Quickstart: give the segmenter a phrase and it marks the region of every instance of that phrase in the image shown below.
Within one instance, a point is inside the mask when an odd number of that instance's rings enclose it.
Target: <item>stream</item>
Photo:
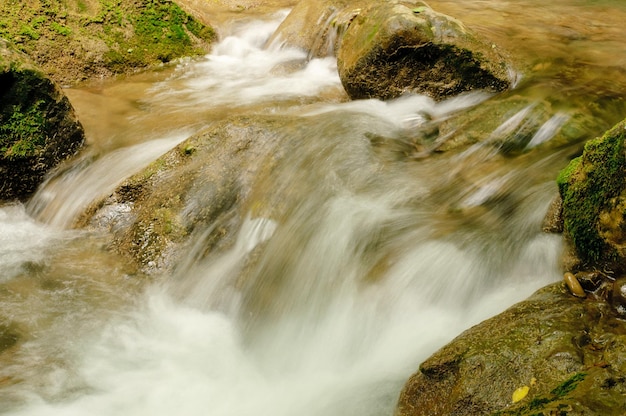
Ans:
[[[522,19],[508,26],[486,25],[494,15],[520,16],[537,2],[489,2],[489,7],[468,6],[467,20],[480,32],[504,36],[507,48],[526,38],[519,54],[537,69],[513,91],[497,97],[477,91],[438,103],[417,94],[386,102],[375,100],[347,101],[332,57],[309,59],[303,51],[265,44],[288,11],[235,19],[221,29],[221,40],[207,56],[120,79],[98,81],[66,91],[85,126],[89,144],[81,154],[48,179],[28,203],[0,205],[0,413],[15,416],[250,415],[353,416],[392,416],[401,387],[423,360],[466,329],[528,297],[538,288],[560,279],[561,235],[542,233],[542,222],[556,191],[555,176],[581,148],[581,142],[550,143],[578,107],[595,117],[595,136],[623,117],[626,55],[623,44],[625,7],[614,2],[557,1],[541,13],[533,8],[525,18],[536,21],[537,38],[529,38]],[[200,259],[192,249],[168,275],[144,275],[110,248],[110,236],[98,230],[72,228],[87,205],[110,194],[120,183],[193,134],[230,117],[254,114],[289,116],[291,130],[304,145],[291,147],[288,161],[259,192],[284,193],[288,208],[280,219],[247,214],[230,249]],[[459,119],[484,106],[515,95],[538,101],[549,98],[554,105],[546,121],[539,122],[522,151],[503,156],[496,147],[479,143],[426,158],[408,137],[434,120],[441,123]],[[533,103],[506,114],[491,133],[496,139],[533,122]],[[254,252],[259,266],[238,284],[244,262]],[[551,31],[551,13],[562,21],[571,16],[568,30]],[[430,5],[453,15],[459,2],[435,1]],[[549,46],[537,40],[551,32]],[[612,63],[598,63],[610,55]]]

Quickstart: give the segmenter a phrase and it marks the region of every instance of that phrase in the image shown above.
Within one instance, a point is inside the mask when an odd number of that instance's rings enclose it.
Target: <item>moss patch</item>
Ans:
[[[621,195],[626,186],[624,175],[626,167],[626,159],[624,153],[625,125],[623,121],[600,138],[593,139],[586,143],[582,157],[573,160],[559,175],[557,181],[560,193],[563,199],[563,217],[565,230],[572,240],[580,258],[588,264],[606,263],[611,264],[617,260],[618,254],[615,249],[608,245],[602,237],[598,226],[601,213],[609,208],[609,204]]]
[[[47,105],[40,90],[46,91],[46,86],[42,85],[45,81],[40,74],[29,69],[22,69],[13,65],[8,72],[0,74],[0,127],[0,156],[11,160],[36,156],[42,151],[45,145],[49,128],[46,115]]]

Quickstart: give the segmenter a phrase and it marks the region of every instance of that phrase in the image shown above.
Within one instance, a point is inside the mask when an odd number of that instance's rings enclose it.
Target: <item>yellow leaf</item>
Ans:
[[[523,386],[515,390],[512,396],[512,402],[515,403],[520,401],[525,398],[528,394],[530,387],[528,386]]]

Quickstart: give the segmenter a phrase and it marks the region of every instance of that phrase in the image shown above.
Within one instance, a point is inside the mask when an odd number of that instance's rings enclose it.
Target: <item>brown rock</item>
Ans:
[[[417,1],[408,2],[392,1],[383,3],[373,2],[361,10],[351,22],[342,37],[338,52],[338,70],[344,86],[351,99],[374,98],[391,99],[408,92],[426,94],[436,99],[440,99],[475,89],[483,89],[491,91],[502,91],[510,87],[507,64],[497,51],[497,47],[480,40],[457,20],[433,10],[424,3]]]

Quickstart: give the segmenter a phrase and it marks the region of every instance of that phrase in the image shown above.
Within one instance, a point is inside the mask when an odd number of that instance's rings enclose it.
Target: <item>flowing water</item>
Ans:
[[[86,126],[91,146],[49,180],[26,206],[11,203],[0,208],[0,413],[15,415],[197,415],[226,416],[265,415],[391,415],[402,385],[424,359],[463,330],[527,297],[536,289],[559,278],[560,236],[541,233],[541,223],[556,189],[554,177],[581,145],[551,145],[551,141],[569,119],[566,105],[556,109],[543,121],[533,119],[535,104],[525,104],[506,115],[493,130],[488,141],[448,154],[432,154],[411,140],[415,131],[431,131],[433,120],[442,123],[500,98],[477,92],[438,103],[418,95],[387,102],[373,100],[346,102],[332,57],[309,60],[304,52],[264,45],[286,11],[257,20],[241,19],[230,25],[210,56],[115,82],[101,82],[68,92]],[[97,231],[72,229],[72,224],[89,203],[109,194],[120,182],[190,135],[228,116],[247,114],[288,114],[294,136],[285,159],[261,190],[290,199],[284,215],[259,217],[250,212],[243,219],[234,244],[219,254],[200,256],[202,237],[170,275],[145,276],[109,249],[110,238]],[[562,103],[568,94],[553,96],[568,64],[523,81],[518,94],[537,99],[549,96]],[[503,156],[495,141],[533,127],[524,151]],[[600,126],[612,124],[623,110],[617,88],[601,94],[611,103],[606,111],[595,108]],[[586,77],[571,86],[577,99],[593,97]],[[619,28],[610,24],[617,11],[607,14],[603,34],[611,40]],[[560,2],[582,12],[582,2]],[[254,270],[245,270],[248,258],[256,257]],[[482,8],[473,21],[485,21]],[[614,58],[623,63],[622,50]],[[499,11],[496,2],[486,9]],[[454,8],[450,1],[437,4]]]

